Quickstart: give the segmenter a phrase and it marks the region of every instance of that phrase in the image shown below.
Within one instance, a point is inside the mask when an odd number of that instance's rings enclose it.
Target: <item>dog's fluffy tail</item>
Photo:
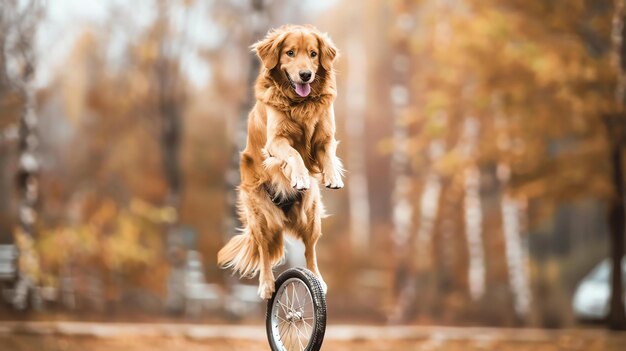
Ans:
[[[241,277],[254,277],[258,272],[260,268],[260,259],[259,248],[252,235],[251,236],[246,230],[243,234],[237,235],[231,238],[229,242],[218,252],[218,257],[217,261],[218,265],[224,268],[232,268],[235,272],[239,273]],[[268,252],[270,256],[270,263],[273,267],[282,261],[283,251],[282,244],[278,247],[273,249]]]

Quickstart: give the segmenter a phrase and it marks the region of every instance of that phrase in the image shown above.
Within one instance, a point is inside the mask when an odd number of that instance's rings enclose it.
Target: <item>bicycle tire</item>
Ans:
[[[266,316],[266,330],[271,349],[273,351],[292,351],[292,349],[288,349],[283,345],[281,340],[275,336],[275,331],[274,326],[276,318],[272,318],[272,311],[276,311],[278,300],[282,285],[288,282],[299,281],[307,287],[312,301],[312,309],[314,317],[314,322],[307,345],[299,350],[310,351],[319,351],[322,345],[326,327],[327,312],[325,295],[319,281],[312,272],[304,268],[291,268],[280,275],[276,280],[275,287],[275,291],[267,305]]]

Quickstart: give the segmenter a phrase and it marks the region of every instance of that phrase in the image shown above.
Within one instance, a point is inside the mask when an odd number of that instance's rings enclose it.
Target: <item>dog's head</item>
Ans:
[[[256,43],[252,47],[256,52],[265,67],[272,75],[280,80],[286,80],[299,97],[306,98],[311,92],[311,85],[315,84],[318,76],[325,76],[326,72],[331,72],[333,62],[337,56],[337,50],[327,34],[319,32],[315,27],[308,25],[303,26],[297,25],[285,25],[277,29],[271,30],[264,39]]]

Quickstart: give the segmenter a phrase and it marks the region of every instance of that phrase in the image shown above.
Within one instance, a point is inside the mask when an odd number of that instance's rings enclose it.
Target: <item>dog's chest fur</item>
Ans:
[[[325,118],[330,118],[327,112],[319,110],[307,111],[307,113],[288,113],[287,117],[283,122],[286,133],[285,137],[289,140],[291,145],[300,153],[308,169],[312,172],[317,173],[321,172],[320,164],[316,157],[320,148],[323,144],[323,134],[322,126],[326,123],[323,123]]]

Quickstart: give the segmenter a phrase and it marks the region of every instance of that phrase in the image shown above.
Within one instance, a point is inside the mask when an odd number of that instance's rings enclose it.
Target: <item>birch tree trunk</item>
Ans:
[[[360,18],[354,18],[358,25],[350,23],[351,34],[347,43],[347,56],[349,60],[347,67],[347,88],[345,93],[347,109],[345,127],[348,138],[347,159],[350,172],[349,186],[347,187],[350,207],[350,222],[351,244],[353,251],[358,254],[367,252],[370,241],[370,212],[368,183],[366,173],[366,152],[364,143],[366,86],[367,78],[367,54],[362,42],[359,38]],[[359,14],[358,8],[354,8],[355,14]],[[354,1],[353,5],[360,6],[362,5]]]
[[[465,230],[467,238],[469,264],[468,271],[468,280],[470,296],[474,300],[479,300],[485,294],[486,275],[484,247],[482,233],[482,221],[483,217],[480,193],[480,170],[473,159],[475,155],[476,146],[478,139],[480,125],[477,119],[472,117],[467,117],[464,122],[462,139],[460,147],[462,153],[468,160],[470,165],[464,170],[464,214]]]
[[[439,209],[442,190],[442,183],[441,178],[435,170],[431,169],[428,174],[425,183],[420,199],[420,203],[419,224],[416,237],[417,266],[419,271],[425,271],[432,266],[433,235]],[[443,153],[441,141],[436,141],[431,144],[429,153],[431,161],[435,159]]]
[[[396,263],[395,272],[395,287],[396,303],[389,320],[393,322],[400,322],[404,321],[409,305],[413,302],[415,293],[415,283],[409,260],[409,243],[413,212],[413,207],[410,197],[412,189],[411,182],[408,172],[407,138],[408,134],[405,122],[403,118],[410,101],[410,92],[409,81],[411,69],[411,60],[409,48],[409,41],[411,33],[415,24],[412,12],[412,5],[407,1],[396,2],[394,30],[396,36],[392,46],[392,77],[390,95],[393,120],[393,151],[391,163],[391,168],[393,177],[392,204],[392,214],[393,228],[392,239]]]
[[[518,200],[513,198],[505,192],[510,173],[510,169],[505,163],[498,165],[498,178],[500,179],[502,192],[501,203],[503,230],[505,242],[505,249],[509,280],[509,284],[514,301],[514,309],[518,316],[525,317],[529,313],[531,301],[531,295],[529,277],[529,263],[526,245],[522,242],[523,219],[525,206]]]
[[[3,42],[3,60],[11,60],[16,70],[11,78],[3,77],[13,81],[14,85],[22,96],[23,102],[23,110],[20,117],[18,131],[18,170],[16,176],[16,183],[19,196],[18,220],[19,226],[15,234],[16,246],[18,250],[18,279],[13,300],[14,307],[18,309],[24,309],[30,305],[36,308],[40,308],[41,300],[38,292],[39,268],[38,256],[34,244],[35,229],[37,218],[37,207],[39,200],[39,178],[40,164],[37,156],[38,138],[38,124],[36,94],[34,83],[37,62],[36,61],[35,34],[43,6],[37,1],[30,1],[23,3],[16,1],[9,1],[4,6],[1,12],[4,31],[1,35],[12,39],[11,43]]]
[[[500,204],[502,220],[502,228],[505,245],[505,255],[509,280],[509,286],[515,312],[520,317],[525,317],[529,314],[532,301],[532,294],[530,284],[529,259],[527,244],[523,241],[522,236],[527,233],[526,201],[514,198],[507,192],[508,185],[510,178],[511,170],[508,164],[502,162],[497,165],[496,176],[500,184],[500,193],[501,199]],[[495,124],[501,126],[503,134],[499,138],[510,140],[507,128],[507,119],[503,112],[502,97],[499,93],[494,93],[491,101]],[[510,151],[507,145],[502,145],[501,149],[506,152]]]
[[[416,238],[417,266],[418,273],[422,274],[431,270],[434,258],[433,238],[435,227],[439,214],[443,186],[441,177],[433,167],[431,167],[428,171],[420,199],[420,211],[418,219],[419,226],[417,232]],[[450,23],[445,19],[441,19],[437,24],[432,33],[432,49],[435,50],[448,46],[452,37],[452,33]],[[432,165],[445,154],[446,149],[445,140],[438,138],[431,141],[427,150],[429,162]],[[454,0],[437,0],[433,5],[449,11],[454,11]],[[450,120],[446,111],[440,110],[436,118],[446,123]]]
[[[465,190],[464,205],[465,211],[464,216],[467,239],[469,263],[468,272],[468,280],[470,295],[473,300],[479,300],[485,294],[485,258],[482,234],[482,212],[480,194],[480,170],[474,165],[465,170],[464,175],[464,186]]]

